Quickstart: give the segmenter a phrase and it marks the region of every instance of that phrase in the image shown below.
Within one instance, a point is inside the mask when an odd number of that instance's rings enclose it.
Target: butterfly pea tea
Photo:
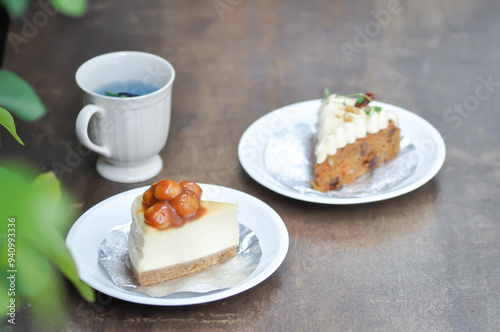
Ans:
[[[146,95],[153,92],[157,91],[159,87],[143,81],[137,80],[121,80],[103,84],[96,88],[95,92],[102,95],[114,97],[134,97]]]

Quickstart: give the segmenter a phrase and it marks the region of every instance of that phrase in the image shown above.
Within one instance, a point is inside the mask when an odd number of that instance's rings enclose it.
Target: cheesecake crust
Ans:
[[[391,120],[388,127],[374,134],[370,134],[338,150],[335,155],[329,155],[323,163],[319,164],[315,164],[315,172],[314,170],[315,181],[311,183],[315,190],[324,192],[332,190],[338,190],[342,188],[344,184],[351,183],[360,176],[371,171],[382,164],[394,158],[398,153],[400,149],[400,130]]]
[[[179,277],[204,269],[215,264],[224,262],[235,256],[237,250],[233,247],[231,247],[196,260],[163,268],[142,272],[138,272],[133,264],[131,264],[133,273],[140,285],[144,286],[173,279]]]

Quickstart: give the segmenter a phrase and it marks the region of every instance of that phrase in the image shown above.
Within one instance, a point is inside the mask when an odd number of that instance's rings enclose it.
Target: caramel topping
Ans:
[[[207,210],[199,205],[202,192],[201,188],[195,183],[190,181],[184,181],[180,183],[169,180],[162,180],[154,183],[143,195],[142,209],[144,213],[145,222],[150,226],[158,229],[177,228],[181,227],[189,221],[201,217]]]

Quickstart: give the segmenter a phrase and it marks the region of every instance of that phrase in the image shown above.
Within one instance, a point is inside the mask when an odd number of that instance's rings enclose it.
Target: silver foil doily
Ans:
[[[391,161],[382,165],[371,172],[364,175],[351,184],[346,185],[341,189],[323,193],[313,189],[311,183],[314,179],[314,171],[315,159],[314,150],[316,142],[316,130],[311,125],[304,123],[298,123],[291,127],[276,133],[268,142],[265,152],[265,166],[269,174],[279,182],[287,187],[304,194],[342,198],[365,197],[382,193],[402,182],[414,173],[418,163],[418,153],[414,145],[406,138],[402,137],[399,154]]]
[[[153,297],[163,297],[178,292],[189,292],[204,293],[236,286],[248,277],[257,267],[260,261],[262,253],[258,238],[253,231],[239,223],[240,242],[236,256],[227,261],[188,275],[152,285],[140,286],[132,273],[128,250],[128,236],[130,229],[130,223],[124,225],[116,226],[109,231],[100,246],[98,254],[98,261],[105,269],[115,285],[125,290],[135,290]]]

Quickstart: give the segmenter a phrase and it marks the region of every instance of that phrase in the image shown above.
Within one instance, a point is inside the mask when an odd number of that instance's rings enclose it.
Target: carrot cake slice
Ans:
[[[318,124],[317,143],[315,149],[316,162],[314,172],[315,180],[312,184],[314,189],[324,192],[332,190],[338,190],[348,183],[352,183],[355,179],[392,159],[398,154],[400,147],[400,130],[397,126],[399,117],[391,110],[369,104],[376,96],[372,93],[358,93],[347,96],[332,94],[325,90],[326,96],[323,100],[318,112]]]

